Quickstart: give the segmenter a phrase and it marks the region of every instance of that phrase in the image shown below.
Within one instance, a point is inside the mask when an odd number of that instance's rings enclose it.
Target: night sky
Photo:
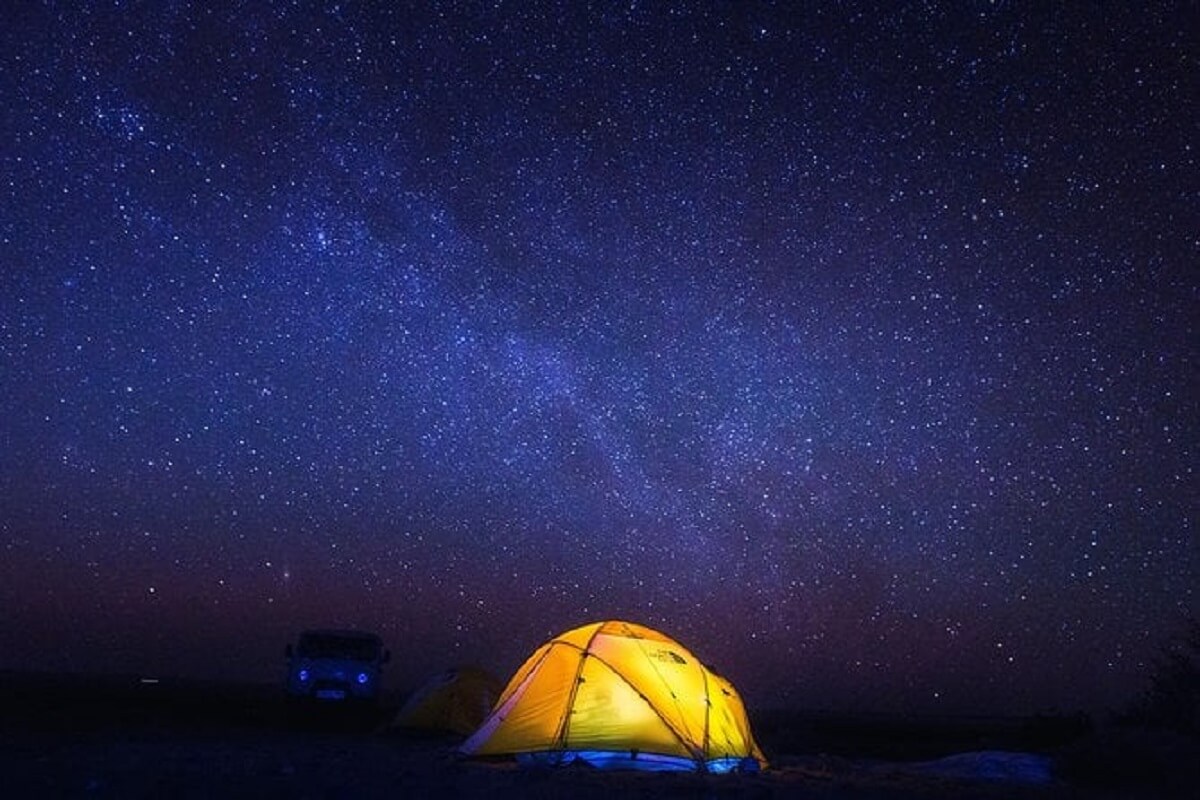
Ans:
[[[13,3],[0,30],[0,466],[0,667],[277,681],[288,637],[308,625],[377,629],[393,651],[389,680],[399,689],[449,665],[478,662],[506,678],[547,636],[593,620],[623,617],[663,630],[733,681],[750,704],[881,711],[1093,710],[1122,702],[1143,686],[1158,648],[1200,607],[1197,520],[1200,72],[1196,4],[906,3],[884,11],[831,4],[585,3],[351,3]]]

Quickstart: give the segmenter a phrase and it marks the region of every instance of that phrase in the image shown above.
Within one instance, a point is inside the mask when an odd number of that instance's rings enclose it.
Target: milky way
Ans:
[[[1186,9],[970,3],[887,11],[724,5],[495,4],[388,10],[341,4],[20,4],[0,33],[0,359],[0,598],[10,617],[0,631],[0,667],[275,679],[287,637],[308,624],[378,629],[392,647],[391,681],[400,688],[450,664],[478,662],[505,676],[548,635],[600,618],[625,618],[663,629],[733,680],[752,705],[931,710],[1037,710],[1117,704],[1143,685],[1157,649],[1197,607],[1196,335],[1198,231],[1196,22]]]

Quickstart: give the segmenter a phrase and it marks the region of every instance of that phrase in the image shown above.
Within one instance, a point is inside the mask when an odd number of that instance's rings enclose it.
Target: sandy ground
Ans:
[[[186,687],[163,696],[145,695],[142,690],[108,689],[99,702],[91,685],[85,691],[9,682],[0,692],[0,798],[290,798],[548,798],[874,798],[1012,798],[1129,798],[1173,796],[1169,791],[1140,789],[1126,782],[1123,789],[1107,789],[1102,781],[1074,781],[1057,774],[1047,783],[1032,785],[959,773],[955,776],[930,768],[927,756],[881,758],[824,754],[784,719],[765,726],[759,740],[773,764],[761,774],[719,776],[702,774],[603,772],[586,767],[523,769],[510,762],[483,762],[460,759],[453,751],[458,739],[421,736],[380,727],[381,716],[362,720],[295,718],[255,695],[224,691],[199,693]],[[896,730],[874,724],[869,730],[895,738]],[[957,766],[981,763],[976,756],[958,756]],[[1192,782],[1174,796],[1191,796]],[[1049,767],[1051,757],[1037,756]]]
[[[117,728],[76,733],[62,731],[6,732],[0,742],[1,794],[7,797],[184,798],[401,798],[405,797],[520,798],[614,798],[1059,798],[1095,796],[1060,782],[1049,786],[1022,786],[993,781],[957,780],[912,774],[905,764],[857,761],[824,756],[778,756],[772,769],[761,774],[725,776],[603,772],[583,767],[536,770],[521,769],[510,763],[482,763],[456,758],[451,740],[346,731],[246,729],[193,731],[142,725],[132,730]]]

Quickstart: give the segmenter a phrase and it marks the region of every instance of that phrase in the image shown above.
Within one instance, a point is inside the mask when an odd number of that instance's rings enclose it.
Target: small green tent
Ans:
[[[468,666],[444,671],[433,676],[414,692],[397,713],[393,721],[393,727],[451,732],[467,735],[479,725],[488,714],[503,688],[503,684],[495,677],[481,668]]]

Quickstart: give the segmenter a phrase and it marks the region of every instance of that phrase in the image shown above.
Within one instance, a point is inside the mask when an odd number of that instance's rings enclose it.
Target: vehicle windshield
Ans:
[[[300,638],[297,649],[298,656],[305,658],[344,658],[357,660],[372,661],[377,659],[380,651],[380,644],[377,639],[366,637],[356,637],[327,634],[303,634]]]

